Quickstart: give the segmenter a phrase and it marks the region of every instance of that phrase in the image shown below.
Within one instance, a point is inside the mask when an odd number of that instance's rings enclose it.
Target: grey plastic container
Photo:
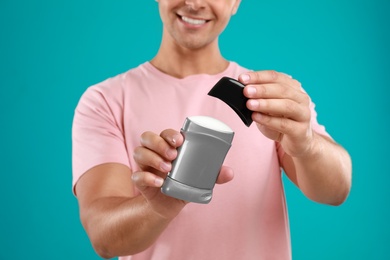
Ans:
[[[220,121],[211,117],[199,116],[186,118],[180,133],[184,136],[184,144],[178,148],[178,157],[173,161],[172,170],[168,174],[161,189],[163,193],[169,196],[186,201],[206,204],[210,202],[212,197],[214,187],[220,170],[227,153],[230,148],[233,139],[234,133],[227,125]]]

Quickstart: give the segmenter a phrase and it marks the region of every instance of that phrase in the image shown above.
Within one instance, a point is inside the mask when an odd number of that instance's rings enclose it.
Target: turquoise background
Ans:
[[[71,191],[71,128],[73,112],[79,98],[88,86],[127,70],[153,57],[159,47],[161,25],[157,11],[157,4],[151,0],[82,1],[14,0],[0,0],[0,79],[1,95],[0,110],[1,120],[0,259],[99,259],[93,250],[79,220],[77,202]],[[338,208],[309,202],[286,178],[285,182],[290,218],[292,243],[294,259],[390,259],[389,163],[388,159],[390,111],[388,101],[390,73],[390,0],[268,1],[244,0],[239,11],[220,39],[221,49],[226,57],[252,69],[276,69],[290,74],[300,80],[316,104],[320,122],[324,124],[335,139],[348,149],[353,159],[353,188],[347,202]]]

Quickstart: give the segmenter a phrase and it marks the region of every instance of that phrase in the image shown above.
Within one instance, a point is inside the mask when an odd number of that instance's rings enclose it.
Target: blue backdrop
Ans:
[[[79,220],[77,202],[71,192],[71,128],[73,112],[79,98],[88,86],[113,76],[152,58],[158,49],[161,35],[161,25],[155,1],[135,0],[97,1],[1,0],[0,5],[0,72],[1,100],[0,104],[1,126],[1,178],[0,259],[99,259],[92,249]],[[226,57],[252,69],[274,69],[288,73],[300,80],[316,104],[320,123],[324,124],[335,139],[350,151],[353,161],[353,187],[347,202],[339,207],[320,205],[308,200],[285,178],[285,183],[290,219],[293,253],[294,259],[390,259],[389,190],[390,173],[387,152],[389,145],[389,106],[388,99],[390,59],[390,0],[334,0],[324,1],[286,0],[272,1],[244,0],[239,11],[221,37],[221,49]]]

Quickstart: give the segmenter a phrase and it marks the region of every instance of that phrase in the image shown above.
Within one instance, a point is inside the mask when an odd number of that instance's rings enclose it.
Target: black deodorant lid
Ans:
[[[228,105],[234,110],[248,128],[253,121],[251,117],[253,112],[247,108],[246,105],[248,98],[245,97],[243,93],[243,89],[245,85],[238,81],[234,79],[228,77],[224,77],[219,80],[213,88],[209,91],[208,95],[218,98],[224,102]]]

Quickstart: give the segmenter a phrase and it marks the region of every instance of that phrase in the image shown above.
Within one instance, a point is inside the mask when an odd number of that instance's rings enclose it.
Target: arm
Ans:
[[[288,176],[302,191],[307,197],[318,202],[334,205],[340,205],[348,196],[351,185],[351,161],[347,152],[341,147],[328,138],[317,134],[311,127],[310,99],[306,93],[302,91],[300,83],[285,74],[273,71],[250,72],[240,76],[240,81],[247,85],[244,90],[244,94],[248,97],[247,107],[253,111],[253,119],[262,133],[269,138],[279,142],[285,152],[284,156],[281,161],[282,166]]]
[[[159,191],[164,178],[171,168],[171,161],[175,159],[177,155],[176,149],[184,142],[181,134],[173,130],[165,130],[159,136],[148,131],[141,136],[141,146],[135,149],[134,158],[141,170],[133,173],[130,169],[122,164],[112,163],[99,165],[87,171],[79,180],[76,186],[76,192],[79,203],[81,220],[95,250],[103,258],[136,254],[148,248],[152,244],[187,203],[164,195]],[[233,178],[231,168],[222,167],[217,183],[225,183]],[[140,195],[136,195],[134,185],[140,191]]]
[[[121,255],[130,255],[143,250],[156,239],[168,224],[170,220],[155,214],[151,207],[147,204],[143,196],[134,196],[133,185],[131,181],[131,172],[129,168],[121,164],[112,163],[96,166],[87,172],[81,177],[76,186],[76,192],[79,203],[81,221],[96,252],[103,258],[110,258]]]
[[[313,150],[305,156],[295,157],[285,154],[282,159],[282,165],[287,175],[301,190],[307,197],[317,202],[333,205],[341,205],[347,197],[349,193],[351,185],[351,160],[349,154],[340,146],[328,138],[320,135],[314,132]]]

